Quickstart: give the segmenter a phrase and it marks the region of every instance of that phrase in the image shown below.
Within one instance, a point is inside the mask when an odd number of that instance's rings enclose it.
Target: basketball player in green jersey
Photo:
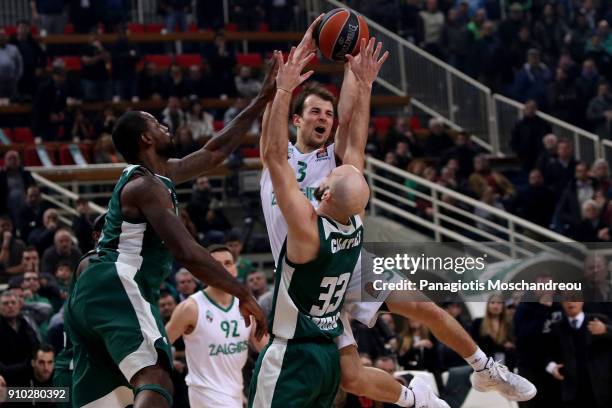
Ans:
[[[74,346],[73,406],[102,407],[124,407],[134,398],[134,407],[168,407],[172,405],[172,383],[169,375],[172,359],[167,337],[157,306],[160,285],[170,272],[173,257],[202,281],[240,299],[240,311],[248,324],[252,315],[257,325],[258,339],[266,332],[266,320],[261,310],[247,288],[230,275],[206,250],[197,244],[179,219],[174,185],[190,180],[221,163],[240,143],[254,120],[258,118],[273,95],[276,62],[272,62],[259,95],[220,133],[199,150],[180,160],[173,159],[173,141],[167,129],[148,113],[136,111],[126,113],[119,119],[113,132],[113,140],[117,149],[130,164],[124,171],[116,185],[110,200],[104,228],[98,246],[98,256],[79,277],[66,306],[65,317],[66,330]]]
[[[250,389],[249,407],[263,408],[298,407],[328,407],[332,405],[340,383],[340,364],[338,348],[333,340],[343,332],[340,312],[344,299],[344,294],[352,273],[359,259],[363,237],[363,227],[359,214],[363,212],[369,197],[369,189],[361,172],[351,165],[337,166],[320,185],[317,194],[320,204],[317,211],[301,191],[288,162],[288,131],[284,123],[288,116],[292,91],[313,73],[299,74],[315,54],[310,54],[298,60],[293,47],[285,65],[279,52],[274,54],[278,60],[277,91],[269,113],[270,123],[283,124],[279,126],[270,126],[262,136],[262,156],[273,184],[277,203],[287,221],[288,231],[276,268],[274,300],[270,319],[272,340],[259,355]]]

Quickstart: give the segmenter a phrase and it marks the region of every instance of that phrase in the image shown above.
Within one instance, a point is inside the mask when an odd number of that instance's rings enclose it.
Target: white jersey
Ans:
[[[301,190],[310,201],[316,210],[318,203],[314,196],[314,192],[321,182],[336,166],[334,144],[327,146],[306,154],[302,153],[289,141],[288,154],[288,161],[294,172]],[[264,168],[260,182],[260,191],[262,206],[271,248],[275,263],[277,263],[282,246],[287,235],[287,225],[280,209],[276,203],[272,184],[268,170]]]
[[[190,297],[197,303],[198,317],[194,330],[189,334],[183,335],[187,363],[189,370],[185,383],[190,387],[195,387],[202,393],[214,394],[218,397],[228,396],[227,400],[237,399],[241,400],[243,385],[242,369],[248,358],[248,345],[251,329],[246,327],[244,320],[239,311],[239,302],[237,298],[233,298],[232,303],[229,307],[223,308],[215,302],[203,291],[199,291]]]

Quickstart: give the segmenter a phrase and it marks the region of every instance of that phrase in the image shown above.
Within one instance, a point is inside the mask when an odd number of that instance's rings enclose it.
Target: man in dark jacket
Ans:
[[[565,315],[563,319],[551,325],[551,343],[543,349],[549,352],[546,371],[561,384],[561,395],[564,407],[570,408],[579,407],[603,408],[612,406],[612,339],[612,326],[609,320],[603,315],[583,313],[583,301],[563,301],[562,305]]]
[[[582,204],[588,200],[592,199],[597,189],[597,183],[595,179],[589,177],[588,168],[585,163],[581,162],[575,166],[575,179],[568,184],[562,195],[555,212],[556,223],[560,232],[565,233],[572,229],[576,228],[581,221],[582,217]]]
[[[535,398],[526,403],[521,403],[521,407],[536,408],[560,407],[560,402],[558,384],[542,369],[547,362],[543,352],[550,342],[550,325],[562,317],[559,305],[553,302],[553,291],[539,291],[537,292],[529,292],[524,295],[516,311],[514,318],[517,358],[517,363],[519,374],[528,379],[537,387],[538,392]],[[544,283],[552,280],[552,277],[543,275],[536,278],[536,282]]]
[[[534,100],[530,100],[525,103],[523,114],[523,118],[517,122],[512,130],[511,143],[511,147],[521,162],[523,170],[526,173],[533,169],[542,148],[542,139],[546,134],[551,132],[551,126],[536,115],[538,106]]]
[[[15,294],[6,291],[0,294],[0,374],[6,378],[19,371],[29,364],[32,357],[32,353],[39,343],[38,335],[21,314],[21,303]],[[11,386],[10,381],[7,385]]]
[[[5,166],[3,170],[0,170],[0,214],[9,213],[14,220],[25,202],[26,192],[27,188],[35,183],[29,171],[22,169],[19,153],[14,150],[10,150],[4,155]]]
[[[544,180],[541,172],[537,169],[533,169],[529,175],[529,185],[519,189],[514,200],[510,205],[510,210],[515,214],[530,221],[547,228],[549,227],[552,216],[556,203],[555,196],[551,189],[544,184]]]

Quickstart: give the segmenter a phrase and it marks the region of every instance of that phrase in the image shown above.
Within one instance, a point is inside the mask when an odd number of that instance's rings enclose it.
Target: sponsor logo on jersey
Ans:
[[[355,237],[349,238],[335,238],[331,240],[331,252],[336,253],[340,251],[350,249],[359,246],[361,243],[361,231],[359,231]]]
[[[316,187],[304,187],[306,188],[301,188],[300,190],[305,196],[309,201],[316,201],[315,194]],[[274,192],[272,192],[272,195],[271,206],[275,206],[277,205],[277,201]]]
[[[209,356],[216,356],[220,354],[225,355],[230,355],[237,354],[242,352],[246,352],[248,349],[248,342],[247,340],[234,343],[234,342],[222,344],[209,344]]]
[[[326,148],[322,148],[318,150],[316,154],[316,159],[315,161],[329,160],[330,158],[328,152]]]
[[[309,316],[310,319],[320,330],[327,331],[336,329],[338,326],[339,313],[333,314],[335,315],[324,317],[319,317]]]
[[[213,321],[213,315],[211,311],[209,310],[207,310],[206,313],[206,318],[209,323],[212,323]]]

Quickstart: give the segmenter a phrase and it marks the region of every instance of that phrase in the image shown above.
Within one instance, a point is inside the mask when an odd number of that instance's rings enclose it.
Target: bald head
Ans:
[[[366,207],[369,197],[369,188],[363,175],[355,166],[349,165],[343,165],[334,169],[321,184],[318,188],[316,194],[321,203],[319,207],[322,211],[338,218],[346,218],[361,213]]]

